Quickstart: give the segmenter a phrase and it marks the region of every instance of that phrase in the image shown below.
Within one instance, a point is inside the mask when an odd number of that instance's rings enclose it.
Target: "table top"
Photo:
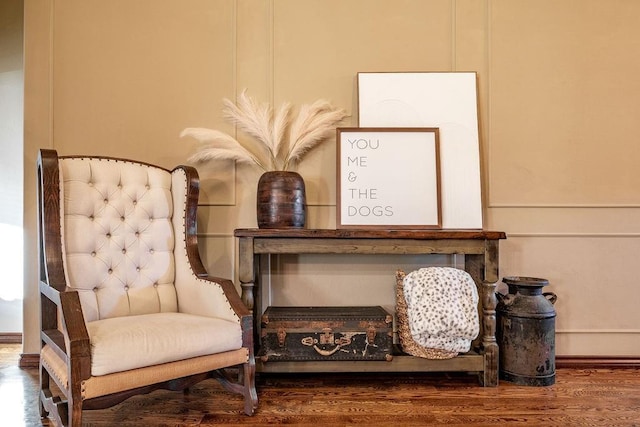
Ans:
[[[506,233],[499,231],[477,230],[435,230],[399,229],[395,230],[383,229],[318,229],[296,228],[266,229],[249,228],[244,229],[237,229],[233,232],[235,237],[268,238],[304,238],[311,239],[315,238],[322,239],[405,239],[428,240],[460,239],[481,240],[493,240],[506,239]]]

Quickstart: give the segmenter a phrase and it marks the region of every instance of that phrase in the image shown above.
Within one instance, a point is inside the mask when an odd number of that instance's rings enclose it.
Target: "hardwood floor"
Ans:
[[[498,388],[481,388],[474,375],[420,374],[394,375],[387,374],[309,375],[261,375],[257,380],[260,405],[254,417],[242,415],[242,398],[226,393],[213,379],[191,389],[189,394],[166,391],[156,391],[148,395],[134,397],[110,409],[85,412],[84,426],[172,426],[259,425],[285,424],[303,426],[341,426],[358,425],[383,426],[492,425],[498,423],[505,425],[556,426],[640,426],[640,369],[627,368],[607,369],[563,369],[556,370],[556,384],[548,387],[524,387],[502,381]],[[52,426],[50,420],[40,420],[38,412],[38,369],[21,369],[17,366],[20,344],[2,344],[0,351],[0,426]]]

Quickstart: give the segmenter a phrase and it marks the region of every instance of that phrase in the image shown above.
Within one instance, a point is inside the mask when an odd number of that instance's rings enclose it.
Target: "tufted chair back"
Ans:
[[[119,160],[95,158],[60,158],[63,259],[68,286],[78,291],[86,322],[114,317],[178,311],[175,285],[175,257],[176,237],[184,234],[182,221],[174,221],[174,216],[184,217],[184,191],[172,191],[186,186],[185,176],[178,172],[174,173],[149,165]]]

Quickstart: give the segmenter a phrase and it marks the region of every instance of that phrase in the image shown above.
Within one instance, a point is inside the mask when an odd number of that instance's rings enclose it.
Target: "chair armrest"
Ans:
[[[40,338],[48,345],[62,358],[70,362],[72,370],[79,374],[81,379],[88,379],[91,374],[91,351],[90,340],[80,302],[78,292],[74,290],[59,291],[44,282],[40,282],[40,291],[42,296],[52,302],[57,308],[56,310],[60,316],[59,327],[54,329],[42,329]]]

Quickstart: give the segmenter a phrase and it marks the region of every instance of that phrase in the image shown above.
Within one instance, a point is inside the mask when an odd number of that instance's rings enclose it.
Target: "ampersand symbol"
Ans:
[[[351,182],[355,182],[357,178],[356,174],[354,172],[350,172],[348,176],[348,181]]]

